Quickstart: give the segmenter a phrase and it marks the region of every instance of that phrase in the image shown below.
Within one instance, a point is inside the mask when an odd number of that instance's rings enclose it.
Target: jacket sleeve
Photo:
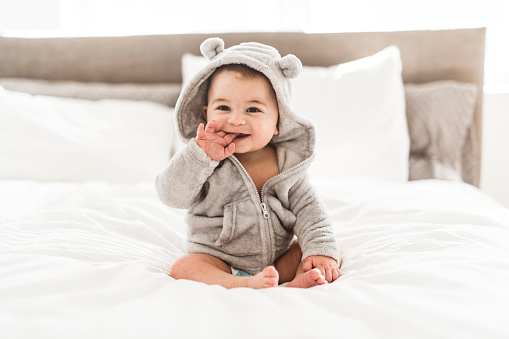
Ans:
[[[185,148],[173,156],[165,169],[159,173],[156,179],[156,190],[159,197],[164,203],[172,207],[179,208],[190,208],[195,204],[200,196],[204,184],[213,172],[219,163],[210,159],[204,151],[197,145],[195,140],[191,139]]]
[[[293,193],[295,198],[292,201],[292,208],[297,218],[294,227],[294,231],[298,239],[303,254],[302,259],[303,260],[312,255],[319,255],[331,257],[339,264],[339,249],[335,238],[332,224],[328,217],[325,207],[319,198],[309,180],[307,174],[303,179],[294,186],[295,192]]]

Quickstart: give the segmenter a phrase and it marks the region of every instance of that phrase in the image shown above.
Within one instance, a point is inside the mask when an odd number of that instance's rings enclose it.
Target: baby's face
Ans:
[[[203,108],[207,122],[214,120],[217,122],[215,133],[220,131],[237,134],[234,140],[235,146],[235,153],[247,153],[262,149],[269,143],[273,136],[278,134],[277,124],[278,120],[278,108],[275,93],[269,81],[262,76],[249,78],[236,71],[225,69],[214,75],[211,81],[208,94],[208,105]]]

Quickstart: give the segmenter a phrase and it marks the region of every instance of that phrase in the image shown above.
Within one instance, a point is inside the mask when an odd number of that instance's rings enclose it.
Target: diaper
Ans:
[[[231,267],[230,267],[232,275],[238,276],[241,277],[251,277],[252,275],[242,270]]]
[[[251,277],[252,275],[242,270],[236,269],[237,268],[230,267],[230,268],[232,275],[238,276],[241,277]],[[287,282],[279,285],[279,287],[287,287],[285,286],[289,283]]]

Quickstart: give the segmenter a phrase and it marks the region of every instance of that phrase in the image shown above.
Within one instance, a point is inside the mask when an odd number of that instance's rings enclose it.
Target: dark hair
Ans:
[[[250,79],[258,77],[262,77],[266,78],[266,77],[263,73],[243,64],[227,64],[221,66],[216,69],[210,78],[212,78],[215,74],[220,72],[225,69],[237,72],[241,74],[245,77]]]

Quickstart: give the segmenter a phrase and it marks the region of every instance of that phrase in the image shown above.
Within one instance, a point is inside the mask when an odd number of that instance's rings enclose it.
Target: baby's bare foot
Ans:
[[[253,288],[262,288],[277,287],[279,279],[279,275],[277,271],[274,266],[268,266],[261,272],[252,277],[249,278],[248,283],[248,287]]]
[[[303,288],[308,288],[328,283],[327,282],[324,277],[321,273],[319,269],[315,268],[298,276],[293,280],[286,285],[286,287]]]

